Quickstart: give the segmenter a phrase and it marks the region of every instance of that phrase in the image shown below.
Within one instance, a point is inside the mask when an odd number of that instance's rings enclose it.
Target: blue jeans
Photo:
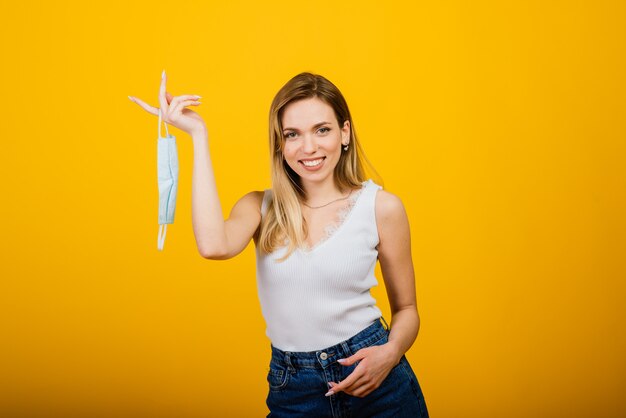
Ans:
[[[272,346],[272,356],[268,376],[269,392],[266,402],[270,412],[268,416],[272,418],[294,417],[331,418],[391,417],[398,418],[407,417],[428,418],[428,412],[422,391],[415,375],[405,356],[391,371],[379,387],[364,397],[355,397],[342,392],[327,397],[323,396],[329,389],[327,382],[333,381],[338,383],[348,377],[358,364],[343,366],[335,361],[340,358],[346,358],[365,347],[386,344],[389,332],[380,321],[376,321],[356,335],[341,343],[321,350],[309,352],[292,352],[284,351]]]

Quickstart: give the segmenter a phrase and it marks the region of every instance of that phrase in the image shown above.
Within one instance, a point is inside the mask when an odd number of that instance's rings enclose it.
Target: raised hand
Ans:
[[[166,75],[164,69],[162,76],[158,97],[163,121],[191,135],[195,133],[206,132],[206,126],[202,117],[192,110],[186,108],[186,106],[196,106],[202,104],[198,100],[201,96],[193,95],[188,95],[174,96],[166,91]],[[158,117],[159,108],[152,106],[133,96],[129,96],[130,100],[136,103],[149,113]]]

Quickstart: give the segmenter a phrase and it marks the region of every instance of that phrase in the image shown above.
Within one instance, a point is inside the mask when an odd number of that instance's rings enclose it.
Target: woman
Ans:
[[[258,291],[272,352],[268,377],[269,392],[266,400],[272,417],[428,417],[428,412],[419,383],[404,354],[415,341],[420,324],[416,301],[408,219],[401,200],[365,177],[362,160],[366,160],[357,139],[348,106],[340,91],[324,77],[308,73],[299,74],[282,87],[273,100],[270,111],[270,142],[272,189],[247,193],[234,206],[228,219],[223,220],[209,152],[206,127],[201,117],[185,106],[199,106],[198,96],[185,95],[175,97],[165,91],[166,79],[164,71],[159,98],[164,121],[190,134],[194,145],[194,161],[192,195],[193,226],[199,253],[207,259],[227,259],[239,254],[253,238],[256,245]],[[392,312],[391,328],[387,326],[369,290],[377,283],[373,273],[377,259],[381,267]],[[135,98],[130,98],[152,114],[157,115],[159,110]]]

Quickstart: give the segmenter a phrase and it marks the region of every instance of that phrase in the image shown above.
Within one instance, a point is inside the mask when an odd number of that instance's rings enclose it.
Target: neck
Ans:
[[[306,193],[307,198],[306,202],[310,205],[319,205],[327,203],[333,199],[342,197],[342,192],[335,186],[333,178],[330,178],[322,182],[314,183],[302,181],[302,185]]]

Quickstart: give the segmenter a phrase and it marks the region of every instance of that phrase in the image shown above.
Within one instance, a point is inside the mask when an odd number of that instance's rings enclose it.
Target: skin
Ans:
[[[353,396],[364,397],[380,386],[391,370],[400,360],[416,339],[420,324],[416,301],[414,271],[411,254],[410,229],[406,212],[400,198],[386,191],[380,189],[376,194],[375,209],[377,227],[379,235],[378,256],[392,312],[391,328],[388,343],[362,349],[339,362],[345,366],[359,362],[353,372],[342,382],[330,382],[328,396],[341,391]],[[262,191],[254,191],[246,194],[235,203],[227,220],[223,219],[209,150],[208,132],[202,117],[186,107],[201,104],[194,95],[173,96],[166,91],[166,77],[164,71],[158,95],[163,121],[189,134],[194,143],[194,162],[192,182],[192,221],[199,253],[206,259],[227,259],[238,255],[256,235],[261,219]],[[312,206],[319,206],[344,196],[350,191],[336,190],[333,179],[333,170],[338,161],[342,146],[348,144],[350,128],[348,120],[340,124],[330,106],[318,99],[314,98],[291,103],[284,109],[282,124],[287,137],[283,155],[288,164],[300,176],[307,195],[307,203]],[[324,227],[333,220],[341,201],[313,211],[303,205],[303,214],[309,226],[309,243],[313,244],[321,237]],[[300,161],[325,157],[321,170],[308,171],[303,168]],[[130,100],[136,103],[151,115],[158,116],[158,109],[137,98],[129,96]]]
[[[319,206],[346,195],[335,188],[333,177],[334,169],[339,160],[342,151],[340,146],[349,144],[350,132],[350,124],[347,120],[340,127],[333,110],[329,105],[317,98],[310,98],[291,103],[284,108],[282,123],[285,140],[283,156],[288,165],[299,175],[303,187],[307,194],[307,203],[312,206]],[[317,171],[309,171],[303,166],[302,160],[313,161],[321,158],[322,162]]]

